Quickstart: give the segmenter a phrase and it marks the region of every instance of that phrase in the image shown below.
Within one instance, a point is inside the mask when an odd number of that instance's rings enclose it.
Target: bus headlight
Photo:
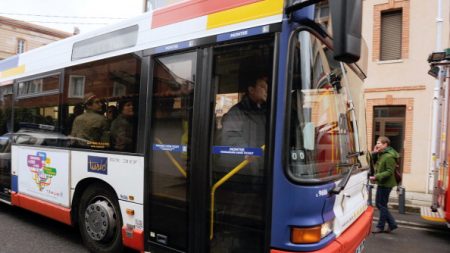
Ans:
[[[321,230],[321,238],[322,238],[326,236],[332,232],[333,232],[333,222],[334,224],[333,220],[329,220],[331,221],[328,221],[323,224],[322,223]]]
[[[316,226],[312,227],[303,228],[299,227],[292,227],[291,230],[291,242],[297,244],[316,243],[320,241],[321,239],[329,234],[333,231],[333,220],[330,220],[321,225]]]

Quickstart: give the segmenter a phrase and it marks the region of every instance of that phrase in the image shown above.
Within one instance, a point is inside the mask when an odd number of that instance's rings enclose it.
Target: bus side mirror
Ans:
[[[347,63],[354,63],[358,61],[360,57],[361,45],[362,40],[361,36],[362,26],[362,0],[333,0],[329,1],[332,20],[332,27],[334,54],[334,59]]]

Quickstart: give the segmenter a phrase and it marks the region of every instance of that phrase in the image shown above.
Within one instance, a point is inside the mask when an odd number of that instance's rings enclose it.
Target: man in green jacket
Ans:
[[[103,101],[95,95],[89,93],[89,94],[85,96],[85,104],[84,102],[85,111],[84,113],[76,117],[73,123],[72,130],[70,135],[74,137],[78,138],[74,145],[86,148],[97,148],[104,149],[109,147],[109,126],[106,117],[103,116],[102,111]]]
[[[375,166],[375,175],[370,177],[371,182],[376,182],[377,186],[376,199],[376,206],[379,210],[380,214],[378,223],[376,227],[373,231],[373,233],[390,232],[398,227],[396,221],[387,208],[390,193],[393,187],[397,185],[394,174],[396,165],[396,160],[399,156],[398,152],[391,147],[390,146],[390,139],[384,136],[380,136],[377,141],[374,151],[374,155],[377,160]],[[384,229],[386,221],[388,224],[388,229]]]

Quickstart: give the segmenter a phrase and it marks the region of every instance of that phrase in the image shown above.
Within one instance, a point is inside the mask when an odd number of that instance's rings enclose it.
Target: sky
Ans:
[[[74,27],[78,27],[81,33],[91,31],[111,23],[119,22],[123,20],[143,13],[144,5],[144,0],[0,0],[0,16],[3,16],[40,25],[71,33],[74,31]]]

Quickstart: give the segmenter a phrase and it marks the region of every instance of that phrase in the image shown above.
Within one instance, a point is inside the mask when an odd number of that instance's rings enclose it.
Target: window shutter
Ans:
[[[381,14],[381,42],[380,61],[401,59],[402,37],[402,11],[401,10],[397,11],[386,12]]]

